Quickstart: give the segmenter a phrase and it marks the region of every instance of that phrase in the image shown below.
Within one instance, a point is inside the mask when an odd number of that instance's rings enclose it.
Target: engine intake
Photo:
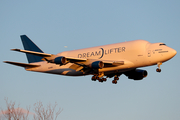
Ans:
[[[102,69],[104,67],[104,63],[101,61],[97,61],[93,62],[90,66],[91,68],[96,69]]]
[[[140,80],[141,80],[145,77],[147,77],[148,73],[146,70],[134,69],[136,70],[129,71],[125,73],[123,73],[127,76],[128,76],[129,79]]]
[[[65,65],[67,62],[66,58],[62,56],[60,57],[56,57],[52,62],[56,64]]]

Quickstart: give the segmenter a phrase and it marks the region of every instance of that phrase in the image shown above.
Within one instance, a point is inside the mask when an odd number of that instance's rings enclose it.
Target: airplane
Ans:
[[[25,50],[19,49],[11,49],[12,51],[16,51],[26,53],[27,59],[29,63],[23,63],[7,61],[3,61],[6,63],[18,66],[23,67],[28,71],[40,72],[54,74],[70,76],[79,76],[92,75],[91,81],[95,81],[98,80],[99,82],[103,82],[107,81],[107,78],[115,77],[112,81],[113,84],[117,84],[119,77],[123,74],[130,79],[137,80],[141,80],[146,77],[147,77],[148,73],[146,70],[139,69],[139,67],[143,67],[155,65],[159,66],[156,70],[157,72],[161,72],[160,65],[165,62],[169,60],[175,56],[177,52],[163,43],[151,43],[145,40],[136,40],[118,43],[100,46],[87,48],[68,51],[61,52],[57,54],[49,54],[45,53],[34,43],[25,35],[20,35]]]

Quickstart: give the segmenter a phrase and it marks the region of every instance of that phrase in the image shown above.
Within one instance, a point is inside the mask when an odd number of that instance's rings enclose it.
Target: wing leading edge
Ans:
[[[123,65],[125,64],[125,61],[127,64],[127,61],[121,60],[123,61],[117,61],[107,60],[91,59],[87,59],[72,57],[60,56],[63,57],[67,60],[68,63],[74,63],[80,66],[84,66],[85,65],[90,64],[96,61],[102,61],[104,65],[109,67]],[[38,52],[26,50],[16,49],[10,49],[13,51],[23,52],[24,53],[31,54],[33,55],[42,57],[42,60],[47,61],[49,62],[58,57],[61,57],[53,54],[50,54]],[[7,61],[6,62],[6,63],[13,64],[15,65],[15,64],[15,63]],[[16,64],[16,65],[21,66],[24,66],[21,64]],[[27,63],[26,65],[28,65]]]

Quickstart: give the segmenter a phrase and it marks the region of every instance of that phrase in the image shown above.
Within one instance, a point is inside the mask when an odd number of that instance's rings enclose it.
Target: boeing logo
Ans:
[[[100,59],[105,55],[111,54],[114,53],[118,53],[125,52],[126,47],[125,49],[125,47],[120,47],[118,48],[113,48],[105,50],[102,48],[101,47],[99,51],[88,52],[79,54],[78,53],[78,58],[86,58],[96,56],[100,56],[99,59]]]

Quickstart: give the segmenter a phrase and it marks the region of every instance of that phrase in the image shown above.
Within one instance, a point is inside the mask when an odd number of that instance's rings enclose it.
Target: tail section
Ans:
[[[25,50],[37,52],[44,53],[35,43],[33,43],[26,35],[22,35],[20,36]],[[43,57],[38,56],[26,53],[27,58],[29,63],[38,62],[43,61],[41,60]]]

